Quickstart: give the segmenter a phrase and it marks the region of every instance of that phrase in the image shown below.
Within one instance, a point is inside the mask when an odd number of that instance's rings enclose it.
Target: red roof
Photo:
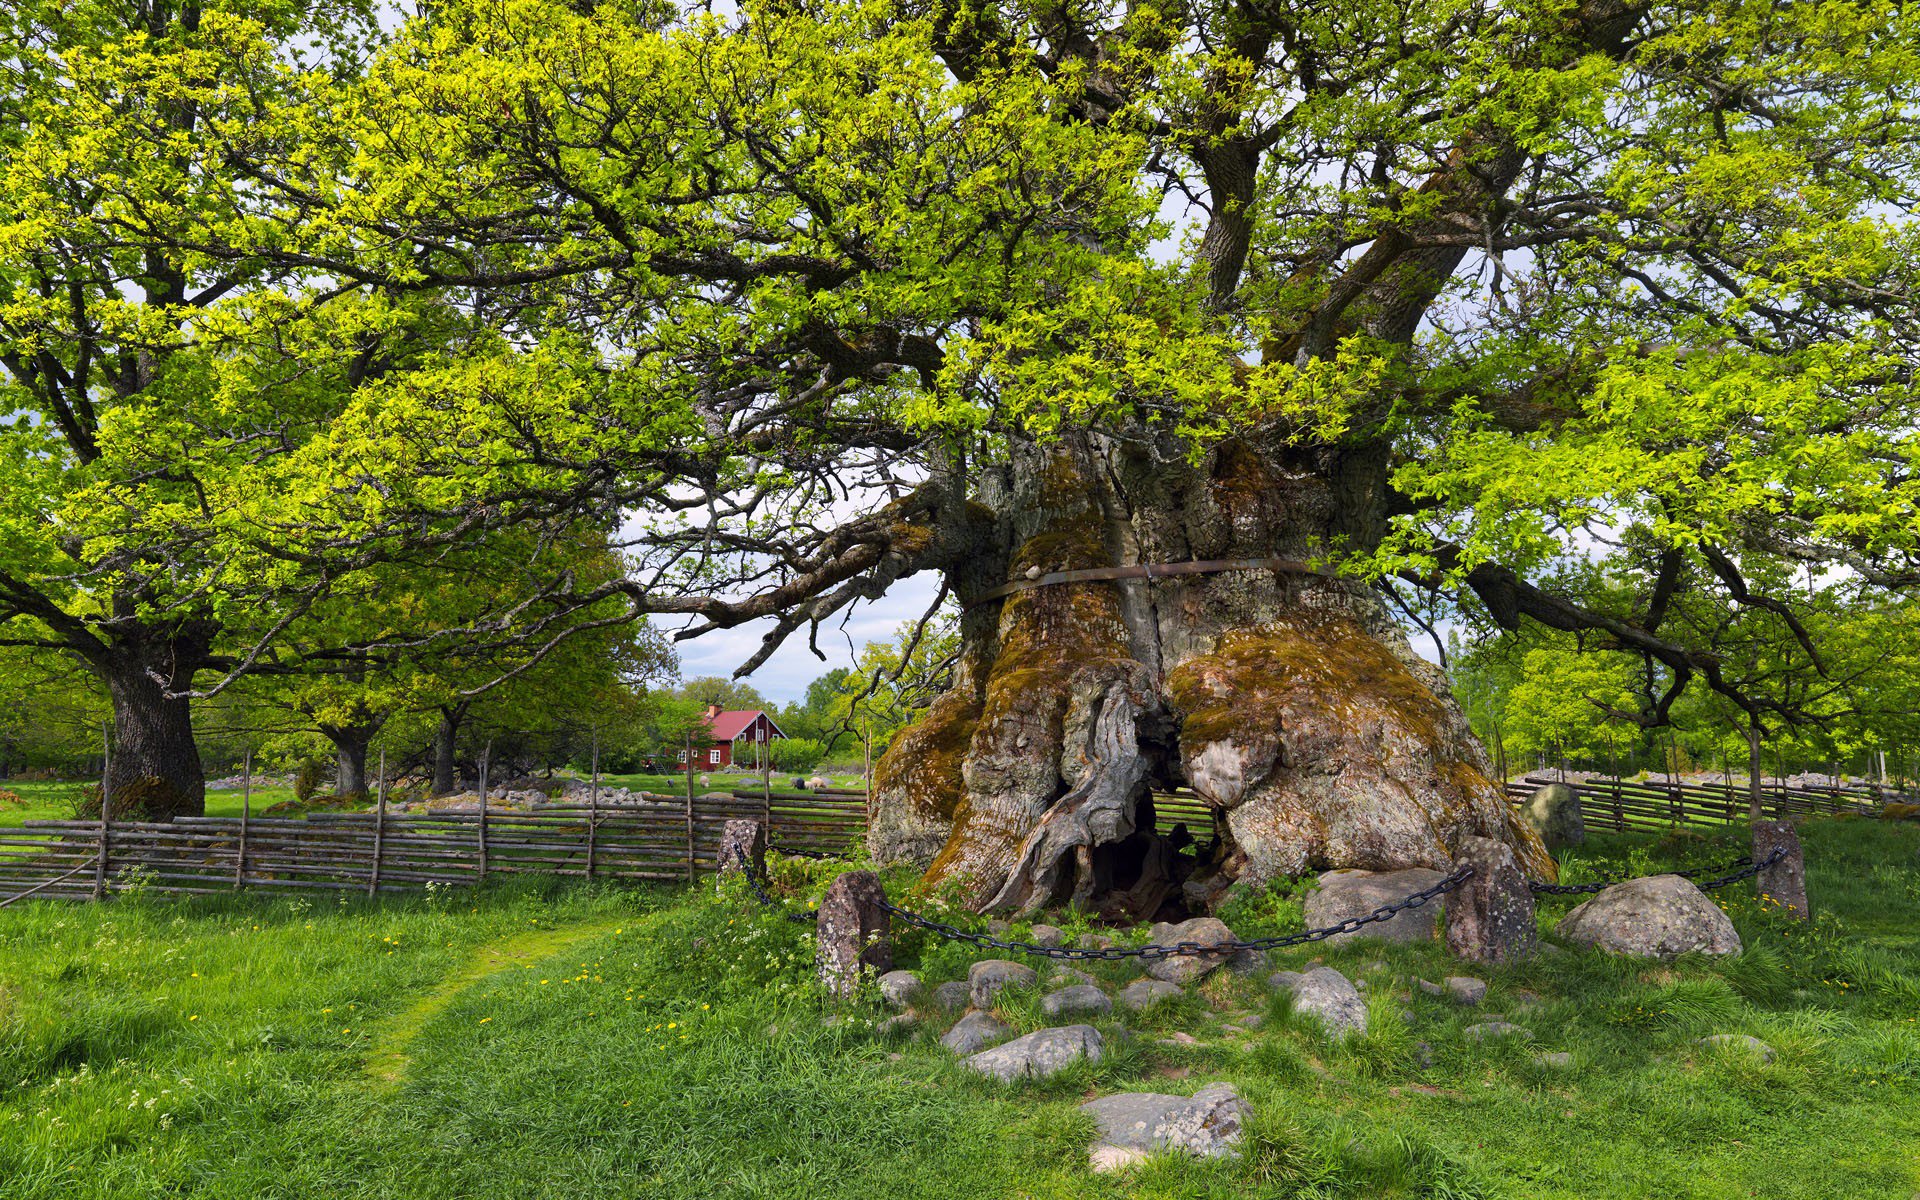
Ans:
[[[731,742],[743,736],[758,718],[767,715],[761,710],[726,710],[708,717],[707,721],[712,739],[717,742]],[[769,715],[767,719],[772,736],[785,737]]]

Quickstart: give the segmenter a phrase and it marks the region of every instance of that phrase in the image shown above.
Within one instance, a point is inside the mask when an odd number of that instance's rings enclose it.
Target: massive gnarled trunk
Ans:
[[[1258,558],[1309,559],[1339,547],[1375,545],[1385,525],[1385,457],[1376,447],[1310,450],[1227,441],[1196,464],[1153,440],[1079,434],[1050,445],[1017,447],[1010,467],[983,488],[1001,545],[953,577],[964,604],[964,652],[955,687],[876,766],[873,847],[882,861],[926,861],[930,885],[951,886],[975,909],[1017,913],[1070,902],[1132,919],[1209,909],[1235,881],[1257,884],[1313,868],[1447,866],[1461,837],[1474,833],[1508,842],[1536,873],[1553,869],[1537,839],[1513,817],[1439,671],[1413,653],[1374,590],[1307,570],[1237,570],[1034,586],[982,603],[976,598],[997,585],[1063,570]],[[1186,785],[1212,808],[1213,827],[1188,840],[1153,834],[1152,791]]]
[[[190,703],[183,695],[206,662],[207,638],[192,633],[156,634],[129,623],[114,641],[94,648],[88,655],[89,665],[107,686],[113,709],[114,736],[108,781],[112,815],[162,821],[205,814],[205,777],[194,735]]]

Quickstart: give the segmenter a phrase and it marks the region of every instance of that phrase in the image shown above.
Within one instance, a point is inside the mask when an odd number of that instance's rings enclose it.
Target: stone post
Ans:
[[[1801,920],[1809,920],[1810,913],[1805,884],[1804,854],[1796,831],[1790,822],[1784,820],[1754,821],[1752,827],[1752,856],[1755,863],[1763,862],[1781,847],[1787,852],[1779,861],[1760,870],[1756,877],[1756,890],[1761,897],[1769,897],[1782,906],[1788,914]]]
[[[716,889],[731,874],[741,872],[741,855],[745,857],[748,867],[756,876],[764,878],[767,841],[764,827],[760,822],[744,819],[726,821],[721,832],[717,854]]]
[[[817,965],[821,980],[830,996],[845,998],[853,995],[863,971],[883,973],[891,968],[890,916],[880,905],[886,900],[878,875],[867,870],[840,874],[830,886],[819,907],[817,918]]]
[[[1448,951],[1466,960],[1487,964],[1512,962],[1532,954],[1537,947],[1538,935],[1533,896],[1509,846],[1477,836],[1464,837],[1455,856],[1456,866],[1471,866],[1475,873],[1445,897],[1445,940]]]

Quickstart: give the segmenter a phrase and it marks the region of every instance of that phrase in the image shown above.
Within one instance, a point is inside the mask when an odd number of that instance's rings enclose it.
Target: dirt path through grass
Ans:
[[[478,947],[468,964],[449,975],[416,1002],[387,1021],[366,1062],[366,1073],[382,1086],[395,1086],[403,1079],[411,1060],[407,1050],[427,1024],[464,992],[494,975],[553,957],[582,942],[617,932],[633,922],[631,918],[621,921],[606,921],[582,926],[526,932]]]

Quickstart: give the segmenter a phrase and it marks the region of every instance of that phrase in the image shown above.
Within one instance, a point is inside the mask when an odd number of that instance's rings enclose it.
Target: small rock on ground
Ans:
[[[1716,955],[1739,954],[1742,943],[1728,916],[1692,882],[1675,874],[1636,878],[1608,887],[1569,912],[1555,927],[1555,933],[1566,940],[1622,955],[1666,960],[1688,952]]]
[[[1366,1004],[1352,984],[1340,972],[1327,967],[1315,967],[1303,975],[1292,987],[1292,1008],[1294,1012],[1316,1017],[1330,1036],[1339,1037],[1352,1033],[1364,1033],[1369,1025]]]
[[[1716,1034],[1698,1039],[1697,1044],[1718,1049],[1744,1050],[1756,1056],[1764,1063],[1771,1063],[1775,1061],[1776,1055],[1772,1047],[1762,1040],[1749,1035],[1735,1034]]]
[[[1302,973],[1289,970],[1282,970],[1271,975],[1268,979],[1268,985],[1275,990],[1291,990],[1303,977]]]
[[[901,1013],[890,1017],[881,1022],[877,1028],[879,1033],[884,1036],[909,1033],[916,1023],[916,1019],[912,1013]]]
[[[1534,1061],[1543,1066],[1554,1068],[1567,1068],[1573,1064],[1573,1055],[1567,1052],[1543,1052],[1533,1055]]]
[[[1448,976],[1444,982],[1446,991],[1457,1003],[1467,1006],[1478,1006],[1485,997],[1488,986],[1486,982],[1477,978],[1460,976]]]
[[[972,1054],[1005,1038],[1012,1030],[985,1012],[975,1012],[963,1017],[940,1039],[943,1046],[957,1054],[964,1055]]]
[[[1191,1098],[1150,1093],[1122,1093],[1081,1104],[1081,1111],[1094,1118],[1099,1128],[1090,1156],[1095,1171],[1113,1171],[1143,1160],[1150,1152],[1171,1150],[1205,1158],[1236,1157],[1244,1121],[1251,1117],[1251,1110],[1230,1083],[1215,1083],[1199,1089]]]
[[[1160,1003],[1175,1000],[1183,996],[1185,991],[1176,984],[1154,979],[1139,979],[1127,985],[1119,994],[1120,1003],[1127,1008],[1138,1011],[1146,1009]]]
[[[1531,1036],[1529,1031],[1522,1027],[1506,1021],[1491,1021],[1467,1027],[1463,1032],[1470,1040],[1479,1041],[1511,1037],[1527,1038]]]
[[[924,994],[924,987],[919,977],[911,971],[895,970],[880,976],[877,982],[881,996],[888,1005],[897,1009],[905,1009],[916,1003]]]
[[[1023,1078],[1046,1078],[1082,1059],[1097,1061],[1102,1057],[1103,1041],[1099,1032],[1090,1025],[1078,1024],[1038,1030],[996,1047],[973,1054],[964,1061],[972,1069],[1005,1082]]]
[[[955,981],[943,982],[933,989],[932,997],[935,1004],[942,1008],[953,1010],[964,1009],[970,1005],[970,987],[967,981]]]
[[[1048,978],[1048,984],[1053,987],[1071,986],[1076,984],[1097,985],[1097,980],[1085,971],[1070,967],[1058,967]]]
[[[1153,945],[1169,946],[1185,942],[1210,946],[1221,945],[1235,940],[1233,932],[1224,922],[1212,917],[1199,917],[1175,924],[1157,923],[1152,927],[1150,939]],[[1194,982],[1215,970],[1232,956],[1228,952],[1212,953],[1175,954],[1147,965],[1147,974],[1157,979],[1180,984]]]
[[[1033,944],[1050,948],[1062,947],[1066,938],[1063,930],[1048,924],[1036,924],[1031,927],[1031,934],[1028,940]]]
[[[1007,986],[1030,987],[1037,983],[1037,973],[1030,967],[1007,960],[984,960],[973,964],[969,971],[970,1003],[977,1008],[987,1008],[991,1006],[996,995]]]
[[[1043,1014],[1052,1017],[1075,1013],[1107,1014],[1113,1011],[1113,1003],[1099,988],[1088,984],[1079,984],[1053,992],[1043,997],[1041,1004]]]

